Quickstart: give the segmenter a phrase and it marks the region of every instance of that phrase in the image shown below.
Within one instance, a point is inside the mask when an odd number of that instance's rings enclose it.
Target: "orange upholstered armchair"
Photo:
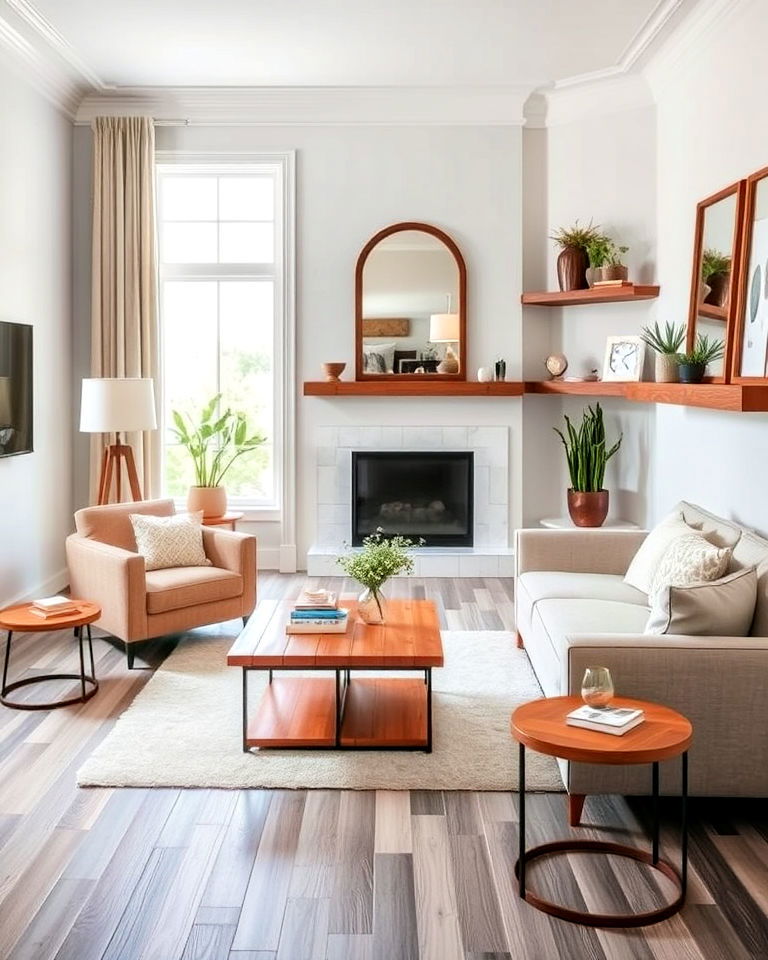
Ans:
[[[256,540],[254,536],[203,526],[203,547],[212,566],[180,567],[146,571],[144,557],[138,553],[129,514],[138,513],[167,517],[176,513],[172,500],[156,500],[132,503],[89,507],[75,513],[76,533],[68,537],[66,545],[71,595],[99,603],[103,616],[94,624],[125,642],[129,669],[133,666],[134,654],[132,645],[143,640],[235,618],[246,620],[256,605]]]

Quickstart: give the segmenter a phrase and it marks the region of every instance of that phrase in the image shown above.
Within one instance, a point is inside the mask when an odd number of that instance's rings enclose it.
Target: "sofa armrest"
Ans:
[[[95,602],[103,609],[97,625],[112,634],[125,641],[144,639],[147,632],[145,558],[139,554],[72,533],[66,540],[66,550],[70,581],[70,590],[73,596]]]
[[[255,607],[256,597],[257,557],[257,540],[253,535],[224,530],[213,527],[203,527],[203,544],[206,555],[213,565],[241,575],[243,579],[243,616],[249,615]]]
[[[576,572],[625,575],[631,561],[647,534],[647,530],[577,529],[570,530],[530,529],[518,529],[515,538],[515,559],[516,575],[531,571]]]

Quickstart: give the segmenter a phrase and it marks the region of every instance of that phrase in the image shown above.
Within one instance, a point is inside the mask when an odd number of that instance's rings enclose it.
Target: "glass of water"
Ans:
[[[609,704],[614,695],[614,688],[609,669],[601,666],[589,666],[585,671],[581,690],[582,698],[587,705],[594,708],[604,708]]]

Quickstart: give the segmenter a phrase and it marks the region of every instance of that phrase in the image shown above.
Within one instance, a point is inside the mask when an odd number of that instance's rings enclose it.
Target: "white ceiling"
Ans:
[[[685,0],[439,0],[203,0],[5,0],[9,6],[41,14],[59,36],[57,46],[92,70],[104,84],[121,86],[404,85],[538,85],[615,66],[654,18],[695,1]]]

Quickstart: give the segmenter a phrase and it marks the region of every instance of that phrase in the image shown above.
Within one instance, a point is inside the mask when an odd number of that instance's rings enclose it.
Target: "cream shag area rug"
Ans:
[[[255,750],[246,755],[241,748],[241,670],[225,665],[231,639],[197,637],[183,640],[119,719],[111,733],[77,773],[80,786],[250,788],[302,788],[464,790],[515,790],[518,785],[517,745],[509,735],[509,715],[517,705],[543,695],[527,658],[509,632],[443,632],[445,667],[433,671],[433,752]],[[528,789],[542,791],[564,790],[554,759],[528,751],[526,776]],[[257,704],[267,680],[263,672],[250,673],[249,703]]]

